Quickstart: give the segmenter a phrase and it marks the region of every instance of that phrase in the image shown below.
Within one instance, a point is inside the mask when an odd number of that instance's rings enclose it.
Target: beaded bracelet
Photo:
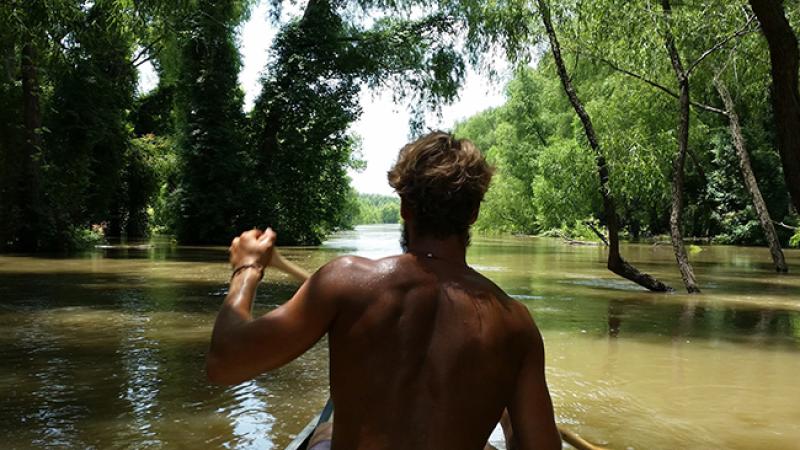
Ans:
[[[259,282],[262,278],[263,280],[264,273],[264,269],[261,265],[257,264],[248,264],[237,267],[234,271],[233,270],[231,277],[231,281],[232,281],[234,277],[242,271],[249,268],[253,268],[258,269],[260,274],[259,278]]]

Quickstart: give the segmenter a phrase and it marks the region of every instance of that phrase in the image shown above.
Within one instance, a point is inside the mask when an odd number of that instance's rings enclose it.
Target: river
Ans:
[[[151,246],[105,248],[72,257],[0,256],[0,431],[2,448],[283,448],[327,399],[327,350],[324,340],[300,359],[275,372],[235,387],[212,386],[204,379],[204,358],[215,314],[225,295],[229,272],[225,247],[180,247],[157,241]],[[529,307],[544,336],[547,354],[547,374],[558,420],[591,441],[617,449],[797,449],[800,434],[800,251],[787,251],[791,275],[774,274],[767,249],[709,246],[691,256],[704,294],[651,294],[607,272],[603,247],[567,245],[559,240],[515,237],[474,237],[467,261]],[[397,226],[362,226],[336,235],[319,247],[286,248],[285,255],[307,269],[315,269],[339,254],[379,257],[399,251]],[[639,267],[680,288],[680,278],[669,246],[626,244],[622,253]],[[263,313],[288,298],[296,287],[285,275],[269,271],[257,299],[256,313]]]

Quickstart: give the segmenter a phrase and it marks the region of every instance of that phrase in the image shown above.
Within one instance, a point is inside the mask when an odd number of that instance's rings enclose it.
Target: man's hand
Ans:
[[[255,229],[242,233],[240,236],[234,239],[229,249],[231,266],[235,268],[254,264],[264,268],[268,266],[272,258],[276,238],[276,234],[270,227],[265,231]]]
[[[206,367],[209,380],[222,384],[236,384],[283,365],[296,358],[314,345],[328,330],[337,314],[337,299],[348,296],[341,289],[342,271],[351,265],[350,260],[339,259],[327,265],[304,283],[292,299],[275,309],[257,318],[252,317],[252,306],[259,282],[253,270],[242,271],[245,275],[232,278],[230,288],[215,322]],[[269,229],[263,232],[256,230],[246,232],[234,240],[230,248],[230,261],[236,268],[253,264],[263,267],[274,266],[291,274],[299,280],[306,280],[309,276],[304,270],[283,259],[274,245],[276,234]]]

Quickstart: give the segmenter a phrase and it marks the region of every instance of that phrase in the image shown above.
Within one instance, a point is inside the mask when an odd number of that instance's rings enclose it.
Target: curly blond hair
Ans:
[[[435,237],[446,237],[452,235],[463,235],[467,233],[482,200],[489,187],[494,170],[486,161],[483,155],[471,141],[464,139],[455,139],[451,134],[440,131],[434,131],[403,147],[394,166],[388,173],[389,182],[413,213],[416,231],[422,235],[431,235]]]

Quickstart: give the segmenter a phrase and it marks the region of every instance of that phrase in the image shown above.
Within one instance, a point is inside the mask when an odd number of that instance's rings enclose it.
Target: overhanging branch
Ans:
[[[131,63],[134,67],[138,67],[145,63],[153,58],[154,54],[154,50],[158,47],[160,43],[164,38],[164,36],[160,36],[141,49],[134,57],[131,61]]]
[[[585,53],[590,58],[604,64],[613,70],[643,82],[661,91],[674,98],[680,98],[677,93],[665,86],[642,75],[619,66],[614,62],[594,54],[572,49],[573,52],[578,53]],[[708,105],[694,101],[689,102],[693,107],[710,112],[726,116],[728,111]]]
[[[702,53],[698,58],[689,65],[685,72],[687,76],[705,59],[709,56],[723,47],[732,40],[743,36],[756,30],[750,27],[756,17],[751,15],[741,29],[730,35]]]

